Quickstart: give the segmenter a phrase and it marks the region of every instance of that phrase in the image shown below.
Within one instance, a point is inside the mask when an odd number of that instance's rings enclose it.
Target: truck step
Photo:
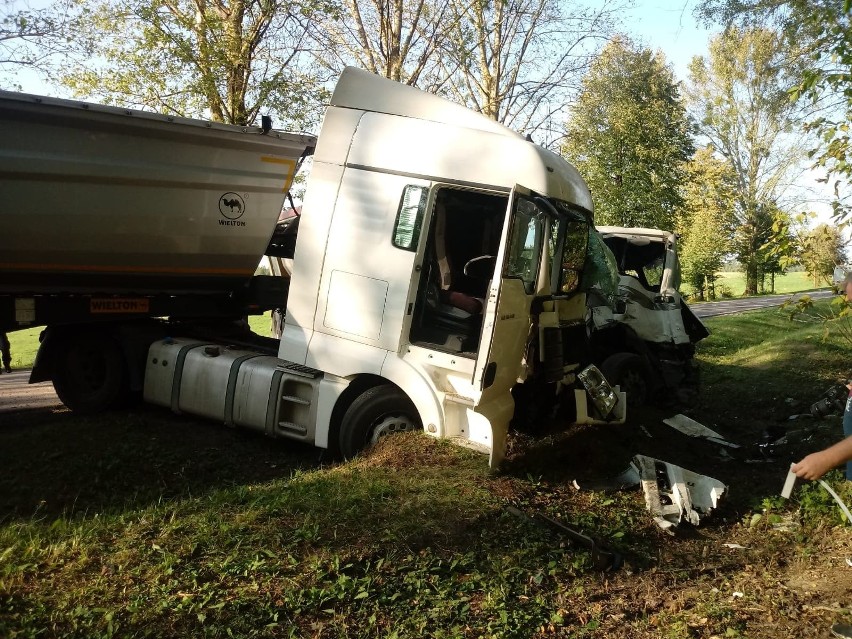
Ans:
[[[459,404],[470,407],[474,407],[475,403],[474,399],[461,395],[457,393],[451,393],[449,392],[444,394],[444,399],[449,402]]]
[[[286,421],[282,421],[278,423],[279,429],[294,432],[300,435],[305,435],[308,431],[307,427],[291,422]]]
[[[298,376],[309,378],[316,378],[322,375],[322,372],[307,366],[295,363],[289,363],[282,366],[282,368],[288,372]]]

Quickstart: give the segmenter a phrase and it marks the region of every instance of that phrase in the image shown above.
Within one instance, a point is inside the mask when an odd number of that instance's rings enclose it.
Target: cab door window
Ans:
[[[536,283],[546,225],[546,217],[531,200],[519,199],[513,219],[508,241],[506,266],[504,272],[505,277],[514,277],[522,280],[527,294],[533,294],[536,289]]]

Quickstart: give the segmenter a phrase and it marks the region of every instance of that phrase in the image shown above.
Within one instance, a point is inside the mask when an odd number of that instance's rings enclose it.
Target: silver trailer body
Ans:
[[[4,194],[0,218],[0,293],[42,292],[175,293],[198,290],[226,290],[251,278],[271,236],[300,158],[315,145],[315,137],[212,123],[124,109],[0,91],[0,193]]]

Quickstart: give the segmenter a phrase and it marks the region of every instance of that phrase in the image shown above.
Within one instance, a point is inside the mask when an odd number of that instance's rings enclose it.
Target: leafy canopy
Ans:
[[[689,124],[677,84],[661,53],[637,47],[625,37],[618,37],[606,46],[593,63],[583,81],[581,94],[570,111],[563,152],[574,163],[589,185],[595,201],[595,219],[597,224],[673,228],[684,199],[680,187],[685,178],[684,165],[693,152]]]

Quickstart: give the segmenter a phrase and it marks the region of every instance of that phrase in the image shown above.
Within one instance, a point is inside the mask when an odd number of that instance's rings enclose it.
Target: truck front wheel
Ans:
[[[340,452],[345,459],[350,459],[363,449],[378,442],[381,438],[395,433],[420,430],[422,426],[416,408],[409,398],[395,386],[385,384],[368,389],[354,400],[344,414],[341,423],[339,437]]]
[[[627,402],[630,407],[637,408],[645,405],[649,397],[648,371],[641,357],[632,353],[621,352],[610,356],[600,365],[600,370],[611,385],[619,385],[621,390],[627,393]]]
[[[75,413],[93,413],[115,407],[120,404],[127,392],[127,373],[125,363],[118,343],[113,338],[88,334],[68,335],[61,345],[54,364],[53,385],[60,400]]]

